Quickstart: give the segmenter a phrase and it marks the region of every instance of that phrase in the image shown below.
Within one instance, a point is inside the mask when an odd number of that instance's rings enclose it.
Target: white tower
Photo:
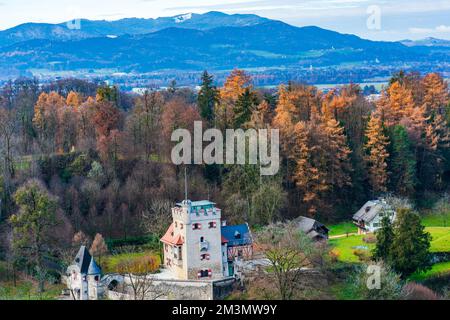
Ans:
[[[193,202],[185,200],[172,209],[173,222],[166,234],[161,240],[164,244],[164,263],[166,267],[173,272],[176,278],[181,279],[197,280],[208,279],[223,279],[224,273],[221,226],[221,210],[215,207],[215,203],[208,201],[201,201]]]

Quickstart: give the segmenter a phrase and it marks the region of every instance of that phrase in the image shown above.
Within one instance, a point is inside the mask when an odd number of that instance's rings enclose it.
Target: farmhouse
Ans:
[[[354,224],[358,227],[358,234],[363,234],[376,232],[382,225],[382,220],[386,215],[390,218],[392,222],[396,220],[396,213],[394,209],[383,199],[369,201],[353,216],[353,220]]]
[[[252,254],[252,238],[248,225],[228,226],[221,221],[221,209],[215,207],[215,203],[208,201],[195,201],[185,200],[172,209],[173,222],[161,240],[164,245],[164,267],[173,273],[174,278],[182,280],[200,280],[205,279],[218,280],[235,275],[233,265],[236,259],[250,258]]]
[[[308,237],[314,241],[319,241],[326,240],[328,239],[329,229],[323,224],[313,219],[306,217],[302,217],[302,216],[293,221],[294,222],[300,231],[304,232]]]

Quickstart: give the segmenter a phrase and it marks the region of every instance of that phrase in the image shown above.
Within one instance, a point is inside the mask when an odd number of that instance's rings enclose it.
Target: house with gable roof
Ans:
[[[386,215],[393,223],[395,220],[397,215],[395,210],[383,199],[369,201],[353,216],[353,220],[354,224],[358,227],[358,234],[374,233],[382,227],[382,220]]]

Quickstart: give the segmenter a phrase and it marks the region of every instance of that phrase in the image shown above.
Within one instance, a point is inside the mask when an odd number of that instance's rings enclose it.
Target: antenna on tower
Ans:
[[[188,192],[187,177],[187,168],[185,165],[185,199],[187,202],[188,198]]]

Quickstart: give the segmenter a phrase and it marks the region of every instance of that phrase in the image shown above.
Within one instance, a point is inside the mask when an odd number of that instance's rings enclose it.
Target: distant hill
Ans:
[[[78,40],[97,37],[144,34],[161,30],[172,27],[178,27],[203,30],[226,26],[234,26],[234,27],[255,25],[261,23],[269,21],[269,19],[263,18],[256,15],[246,14],[239,14],[229,15],[218,12],[209,12],[204,14],[187,14],[170,17],[165,17],[154,19],[148,19],[130,18],[113,21],[97,21],[80,19],[80,30],[68,28],[71,24],[66,22],[59,24],[33,23],[26,23],[4,31],[0,31],[0,47],[26,41],[39,39],[56,40]]]
[[[435,47],[450,47],[450,40],[446,40],[434,38],[433,37],[429,37],[424,39],[418,40],[404,40],[399,42],[405,45],[405,46],[412,47],[420,46]]]
[[[238,67],[269,74],[269,70],[277,70],[276,77],[280,77],[280,72],[290,71],[290,77],[298,70],[309,70],[313,68],[331,68],[333,80],[340,78],[339,73],[344,69],[348,78],[359,72],[368,77],[387,76],[392,69],[410,67],[420,71],[431,72],[435,65],[445,69],[450,59],[450,47],[407,46],[399,42],[367,41],[354,35],[344,34],[312,26],[306,27],[295,27],[279,21],[270,20],[253,15],[228,15],[216,12],[201,15],[191,14],[167,18],[149,19],[125,19],[113,22],[83,20],[81,30],[69,30],[64,25],[26,24],[3,32],[0,36],[12,43],[0,47],[0,78],[27,76],[44,73],[49,74],[72,72],[83,75],[87,72],[95,76],[100,75],[107,77],[116,74],[140,75],[151,72],[178,74],[183,72],[207,70],[220,72]],[[327,76],[322,70],[321,75]]]

